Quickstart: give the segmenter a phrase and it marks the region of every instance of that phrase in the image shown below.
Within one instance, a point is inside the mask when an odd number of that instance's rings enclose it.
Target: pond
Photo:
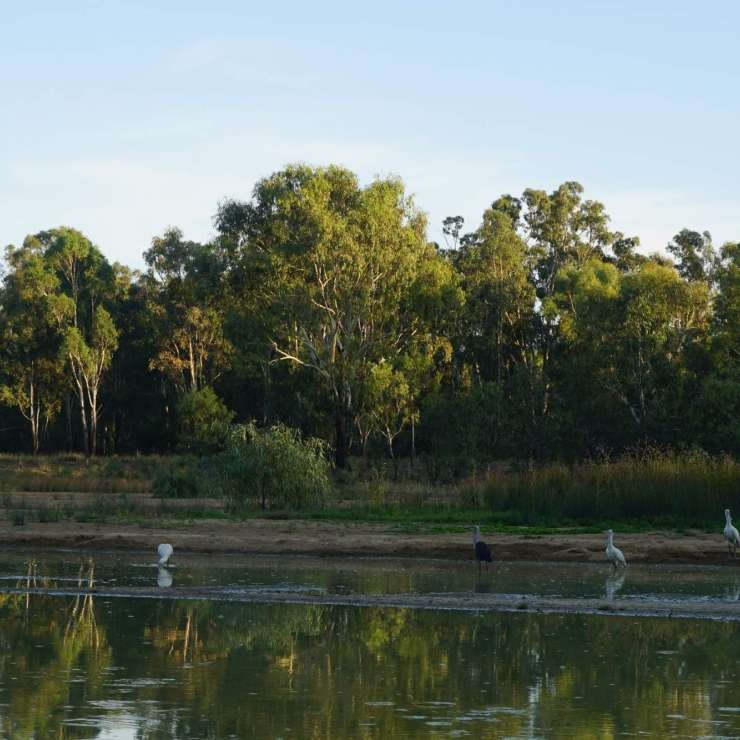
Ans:
[[[740,736],[740,623],[704,620],[487,613],[315,605],[277,605],[207,601],[0,594],[0,737],[125,738],[237,738],[604,737],[648,734],[657,737]],[[418,564],[418,576],[390,563],[329,564],[312,561],[261,562],[246,569],[239,558],[220,557],[208,568],[201,558],[180,558],[172,571],[174,580],[214,578],[218,584],[236,586],[262,584],[332,588],[339,582],[350,588],[456,588],[468,571],[440,563]],[[623,587],[635,573],[636,593],[683,593],[698,599],[698,581],[707,580],[711,598],[732,598],[732,573],[689,568],[687,578],[633,569]],[[511,564],[488,576],[518,589],[524,581],[549,594],[576,588],[576,570],[558,579],[561,566]],[[155,580],[159,571],[139,555],[119,554],[95,557],[99,578]],[[80,560],[67,552],[39,557],[45,575],[76,579]],[[1,553],[0,575],[23,576],[22,555]],[[585,596],[602,587],[608,573],[601,568],[582,580]]]
[[[608,564],[568,563],[497,562],[479,576],[476,566],[470,561],[419,560],[380,558],[324,558],[197,554],[175,554],[173,567],[157,569],[154,553],[126,552],[98,552],[94,554],[96,584],[121,587],[169,586],[186,587],[217,587],[241,589],[281,589],[298,592],[305,590],[333,593],[369,594],[471,592],[593,598],[646,599],[676,601],[716,600],[740,602],[740,568],[709,566],[635,565],[614,574]],[[77,583],[81,561],[90,556],[74,551],[46,551],[34,554],[17,551],[0,551],[0,586],[14,584],[27,572],[27,563],[32,556],[37,562],[39,576],[48,577],[57,585]]]

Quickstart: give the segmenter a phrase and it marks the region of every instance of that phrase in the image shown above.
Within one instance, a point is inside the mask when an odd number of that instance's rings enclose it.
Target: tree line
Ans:
[[[740,243],[714,246],[709,233],[681,229],[662,253],[641,254],[638,238],[612,230],[604,204],[585,198],[581,184],[567,181],[552,192],[533,189],[495,199],[472,231],[458,215],[443,220],[444,245],[428,241],[426,220],[398,178],[379,178],[364,187],[347,168],[293,165],[260,180],[248,200],[226,200],[218,205],[211,242],[192,242],[175,227],[152,239],[142,272],[111,262],[82,232],[66,226],[30,234],[20,246],[7,246],[0,302],[0,444],[5,450],[80,450],[86,453],[169,452],[187,443],[185,429],[235,420],[287,425],[328,441],[341,468],[351,455],[425,456],[456,461],[463,467],[501,458],[566,460],[621,453],[647,442],[668,447],[697,446],[712,452],[738,454],[740,447]]]

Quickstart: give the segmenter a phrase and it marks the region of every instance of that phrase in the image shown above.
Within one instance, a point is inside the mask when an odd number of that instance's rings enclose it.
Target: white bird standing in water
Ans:
[[[173,548],[171,544],[160,544],[157,549],[158,557],[159,555],[158,565],[162,566],[166,565],[173,554]]]
[[[736,555],[738,546],[740,546],[740,534],[735,526],[733,526],[732,521],[731,514],[729,509],[725,509],[726,525],[724,529],[724,536],[728,542],[728,550],[731,555]]]
[[[615,571],[619,567],[627,568],[627,563],[623,552],[618,548],[613,545],[613,530],[609,529],[607,533],[608,539],[606,550],[606,558],[612,565]]]

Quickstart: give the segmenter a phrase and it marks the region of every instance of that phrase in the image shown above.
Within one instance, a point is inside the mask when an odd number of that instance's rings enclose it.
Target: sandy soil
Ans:
[[[390,532],[387,524],[254,520],[246,522],[201,521],[191,525],[159,527],[154,519],[152,526],[95,524],[70,522],[37,524],[15,527],[7,523],[0,524],[0,547],[20,548],[57,547],[91,550],[148,550],[163,542],[170,542],[177,552],[244,553],[358,557],[392,557],[470,559],[472,555],[471,541],[466,533],[424,534],[415,535]],[[714,534],[695,532],[680,534],[665,532],[615,535],[615,544],[622,548],[630,563],[678,563],[724,565],[740,568],[740,557],[730,558],[720,530]],[[490,545],[495,560],[600,562],[604,560],[605,535],[543,535],[487,534],[482,534]]]

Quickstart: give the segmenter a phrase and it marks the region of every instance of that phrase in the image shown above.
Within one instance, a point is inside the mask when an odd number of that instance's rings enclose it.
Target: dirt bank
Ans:
[[[69,522],[40,524],[35,523],[16,528],[7,523],[0,524],[0,547],[56,547],[101,550],[119,549],[142,550],[154,548],[160,542],[171,542],[176,551],[363,557],[422,557],[452,559],[471,559],[472,549],[468,533],[406,534],[391,531],[387,524],[257,520],[242,522],[200,521],[193,524],[160,526],[153,519],[152,526],[99,524]],[[720,529],[716,534],[656,532],[615,535],[616,544],[624,550],[630,563],[677,563],[727,565],[740,568],[740,558],[730,559]],[[553,534],[538,536],[510,534],[484,534],[497,560],[598,562],[604,559],[605,536],[598,534]]]

